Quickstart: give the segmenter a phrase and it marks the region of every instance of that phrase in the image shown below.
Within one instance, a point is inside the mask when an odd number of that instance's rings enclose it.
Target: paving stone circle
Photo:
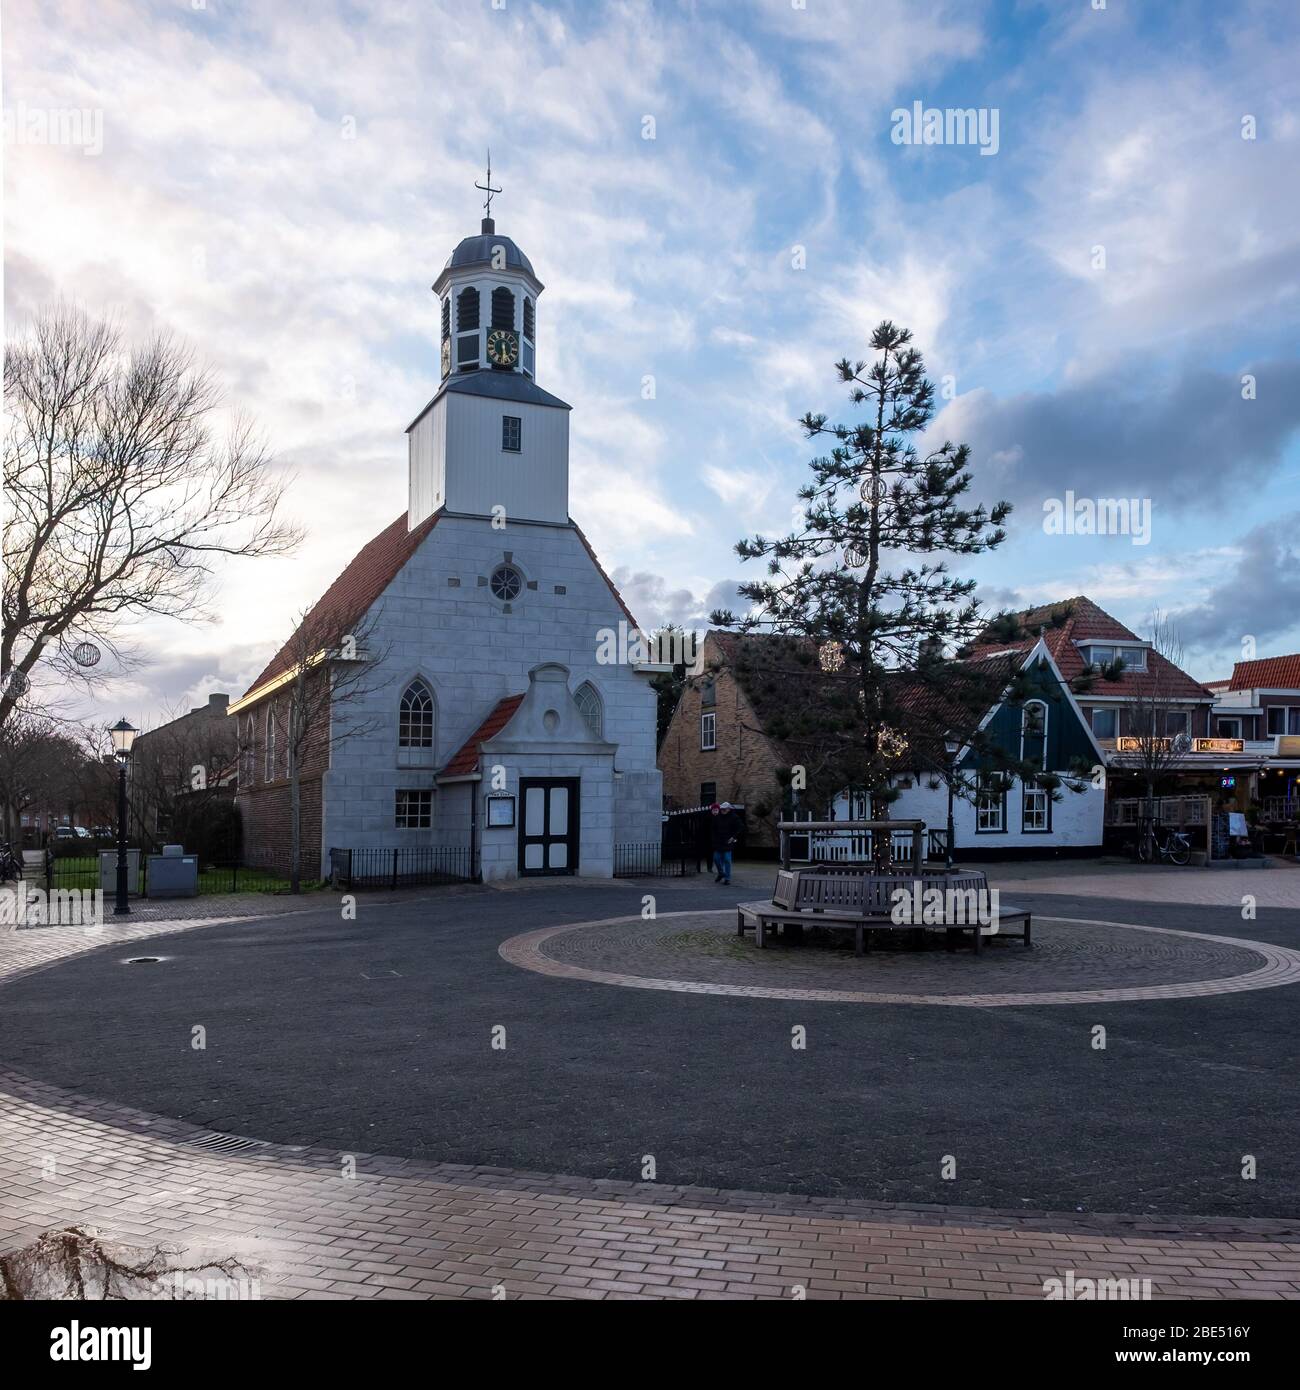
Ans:
[[[628,987],[706,994],[856,1003],[996,1007],[1188,998],[1300,983],[1300,953],[1266,943],[1105,920],[1035,917],[1032,949],[1015,940],[990,939],[979,958],[966,946],[946,952],[937,934],[926,952],[888,944],[858,958],[850,947],[812,940],[771,945],[759,952],[752,933],[737,937],[734,910],[662,914],[652,921],[635,916],[543,928],[513,937],[499,947],[501,958],[519,967],[555,977]]]

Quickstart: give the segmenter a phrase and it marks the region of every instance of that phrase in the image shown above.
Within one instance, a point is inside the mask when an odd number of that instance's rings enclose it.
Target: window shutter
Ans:
[[[492,292],[491,306],[492,318],[490,327],[513,330],[515,326],[515,299],[512,291],[505,287],[497,287]]]

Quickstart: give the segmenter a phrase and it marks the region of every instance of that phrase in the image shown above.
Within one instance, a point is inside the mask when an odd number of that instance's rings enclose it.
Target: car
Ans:
[[[66,825],[61,825],[56,827],[53,833],[55,840],[61,842],[73,841],[77,838],[76,832],[73,827]]]
[[[73,827],[76,837],[82,839],[88,839],[91,837],[88,829],[82,826]]]
[[[112,840],[115,836],[115,832],[109,826],[96,826],[91,829],[91,836],[97,840]]]

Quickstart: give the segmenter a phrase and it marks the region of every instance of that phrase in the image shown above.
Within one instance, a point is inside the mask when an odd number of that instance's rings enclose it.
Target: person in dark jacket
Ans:
[[[732,852],[739,833],[738,819],[730,803],[713,803],[710,807],[713,856],[715,871],[715,883],[730,884],[732,864]]]

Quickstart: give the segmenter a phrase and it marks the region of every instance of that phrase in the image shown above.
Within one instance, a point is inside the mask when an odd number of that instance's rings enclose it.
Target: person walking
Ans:
[[[732,851],[738,837],[738,822],[734,811],[729,802],[713,803],[710,807],[715,883],[730,884],[732,865]]]

